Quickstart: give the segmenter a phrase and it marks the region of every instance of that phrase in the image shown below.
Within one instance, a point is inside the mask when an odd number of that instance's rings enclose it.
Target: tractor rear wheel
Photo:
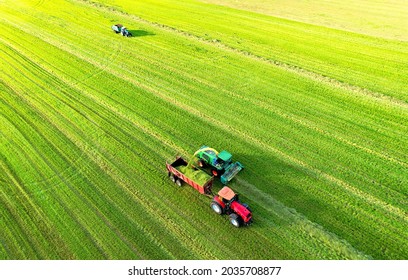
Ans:
[[[239,227],[242,225],[242,221],[241,216],[240,218],[237,214],[233,213],[229,215],[230,221],[232,225],[238,228]]]
[[[215,201],[212,201],[211,203],[211,207],[213,210],[215,212],[220,215],[223,214],[223,209],[220,204]]]
[[[182,186],[182,181],[179,179],[178,178],[175,182],[176,185],[180,187]]]
[[[175,176],[171,173],[169,175],[170,180],[174,183],[176,182],[176,180]]]

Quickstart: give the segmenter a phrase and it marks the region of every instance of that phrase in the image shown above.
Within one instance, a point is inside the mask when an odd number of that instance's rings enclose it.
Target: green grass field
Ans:
[[[118,0],[24,0],[18,1],[0,0],[0,259],[408,259],[408,55],[407,30],[402,27],[389,27],[395,22],[404,22],[407,16],[398,13],[390,20],[386,11],[400,10],[403,4],[388,5],[379,15],[368,7],[368,18],[378,18],[377,24],[384,27],[377,35],[357,21],[350,20],[345,28],[326,23],[317,17],[311,22],[295,14],[302,6],[284,17],[285,10],[297,5],[293,2],[276,1],[278,15],[270,13],[273,1],[267,1],[268,9],[261,13],[258,5],[245,7],[233,5],[234,1]],[[253,209],[254,224],[239,230],[230,225],[227,216],[217,216],[209,206],[211,200],[186,185],[180,189],[167,178],[165,162],[173,160],[177,154],[190,157],[202,144],[230,151],[245,167],[230,184]],[[134,35],[131,39],[112,33],[111,25],[122,22]],[[339,11],[355,19],[360,11],[343,6]],[[336,9],[322,5],[322,13],[334,19]],[[222,187],[218,181],[213,188],[217,191]]]

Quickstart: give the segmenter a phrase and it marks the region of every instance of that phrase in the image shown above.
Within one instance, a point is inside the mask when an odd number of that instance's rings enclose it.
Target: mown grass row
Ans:
[[[140,213],[133,208],[127,217],[116,213],[131,203],[123,199],[124,191],[139,190],[134,196],[142,205],[140,210],[150,210],[156,222],[154,227],[144,228],[147,233],[141,238],[166,249],[157,255],[181,258],[201,257],[208,258],[323,258],[359,257],[338,241],[337,236],[332,236],[300,215],[281,215],[286,211],[269,204],[274,201],[258,202],[259,197],[245,196],[252,191],[238,182],[234,186],[244,194],[244,198],[250,200],[259,218],[258,225],[247,231],[231,234],[226,221],[201,208],[191,206],[193,201],[207,208],[208,201],[187,188],[178,193],[165,181],[163,163],[173,153],[180,151],[190,154],[200,145],[211,141],[214,145],[230,149],[248,167],[240,176],[261,194],[275,197],[310,217],[363,251],[378,257],[384,255],[394,257],[404,255],[402,222],[382,208],[379,215],[373,212],[371,202],[359,197],[351,199],[356,194],[344,192],[335,182],[329,182],[319,174],[324,171],[349,183],[343,172],[335,173],[322,165],[338,151],[348,159],[338,159],[339,163],[354,161],[347,156],[351,148],[363,158],[371,158],[395,171],[395,167],[402,169],[397,144],[389,141],[387,151],[393,160],[378,156],[385,153],[375,147],[379,140],[373,140],[374,155],[347,143],[353,143],[365,148],[364,141],[337,134],[340,129],[333,129],[318,147],[328,145],[328,149],[310,155],[316,148],[311,146],[327,129],[314,113],[331,104],[335,112],[339,107],[316,94],[319,102],[303,116],[298,116],[298,99],[309,99],[309,91],[287,100],[286,96],[302,86],[294,84],[292,89],[285,90],[285,86],[296,79],[278,71],[263,72],[264,64],[224,52],[196,41],[183,39],[151,26],[138,23],[140,27],[154,31],[156,35],[140,41],[121,41],[120,55],[112,57],[112,49],[107,48],[112,34],[105,34],[102,23],[95,27],[101,37],[86,41],[96,31],[86,29],[87,17],[70,25],[72,33],[47,29],[43,21],[37,20],[32,23],[11,23],[24,30],[16,40],[6,31],[15,29],[6,26],[3,34],[7,40],[14,40],[13,45],[27,56],[16,66],[29,58],[55,76],[37,78],[26,91],[44,91],[49,83],[49,90],[45,98],[35,98],[35,108],[44,116],[53,115],[52,121],[58,123],[52,131],[64,130],[67,135],[67,123],[62,121],[62,117],[75,123],[67,140],[61,136],[51,141],[56,143],[75,142],[65,148],[88,155],[83,160],[64,163],[76,167],[71,173],[85,172],[80,167],[96,161],[97,168],[90,173],[81,193],[87,200],[76,199],[76,203],[87,209],[104,209],[101,216],[91,212],[82,214],[114,227],[108,229],[119,241],[121,235],[137,247],[139,243],[123,225],[133,219],[140,221]],[[248,99],[247,91],[252,85],[231,80],[237,69],[241,69],[243,62],[250,70],[242,74],[243,79],[271,75],[277,76],[273,82],[262,79]],[[404,118],[404,113],[375,103],[371,109],[365,101],[355,100],[355,106],[380,111],[383,116]],[[376,201],[390,201],[394,208],[404,207],[404,200],[399,201],[398,182],[390,183],[398,190],[387,198],[384,191],[372,192]],[[384,232],[385,239],[393,240],[388,252],[382,252],[384,240],[378,240],[378,229]],[[169,241],[161,241],[156,233],[161,226],[169,228]],[[244,236],[253,251],[237,254],[236,250],[247,246],[239,242]],[[80,131],[93,129],[99,125],[95,138],[83,136]],[[108,247],[100,250],[111,254],[102,257],[122,256]],[[184,246],[189,247],[195,254],[174,253]],[[43,30],[38,39],[28,34],[37,27]],[[155,258],[156,254],[143,246],[144,257]],[[111,193],[113,185],[120,187],[121,191],[116,190],[110,201],[105,197]],[[109,174],[110,181],[96,180],[101,173]],[[216,63],[207,58],[208,52],[221,59]],[[335,221],[331,215],[333,209],[342,211]],[[347,117],[362,118],[350,108]],[[361,188],[366,193],[371,193],[370,184],[364,184]],[[106,204],[117,206],[112,214],[106,209]],[[169,216],[156,213],[153,209],[165,209]],[[109,19],[112,15],[102,12],[100,21]],[[384,139],[392,138],[393,131],[385,131]],[[182,243],[174,249],[172,236]],[[329,126],[330,112],[322,115]],[[331,152],[333,142],[340,146],[339,150]],[[226,105],[235,108],[235,112],[225,112]],[[356,125],[351,127],[351,132],[363,131]],[[397,128],[395,134],[400,132],[399,123],[389,121]],[[397,170],[394,177],[403,179],[401,171]],[[269,121],[266,127],[257,127],[265,120]],[[29,49],[30,41],[40,48]],[[22,86],[8,78],[7,83]],[[336,92],[331,89],[324,89],[334,96]],[[197,55],[197,48],[207,55]],[[377,173],[371,173],[371,178],[378,178]],[[190,245],[190,236],[197,237]],[[47,49],[47,61],[42,58]],[[60,79],[58,84],[52,84],[54,79]],[[336,137],[347,141],[332,141]],[[33,85],[43,83],[42,89]],[[209,237],[208,231],[218,233]],[[344,121],[338,121],[336,125],[344,125]],[[345,202],[350,207],[341,209]],[[105,190],[98,194],[94,189]],[[36,68],[27,64],[26,69]],[[353,170],[346,165],[346,172]],[[291,116],[286,112],[292,108]],[[326,243],[318,242],[326,238]]]
[[[187,200],[189,200],[188,198]],[[201,211],[201,210],[200,209],[200,211]]]
[[[332,1],[328,2],[323,0],[310,2],[301,2],[293,0],[267,0],[262,2],[255,0],[248,0],[244,2],[231,0],[199,0],[199,2],[210,3],[226,6],[238,9],[246,10],[268,15],[275,16],[318,25],[349,31],[376,37],[386,38],[404,41],[408,40],[408,35],[404,29],[404,23],[408,20],[407,16],[404,12],[407,6],[405,1],[400,0],[389,2],[374,2],[369,0],[365,0],[356,2],[352,0],[342,1]],[[360,17],[363,13],[364,18]]]
[[[185,1],[177,4],[178,9],[174,10],[174,2],[170,0],[165,1],[147,0],[132,6],[132,1],[99,1],[126,13],[136,15],[147,21],[166,25],[208,40],[215,40],[238,50],[251,53],[262,57],[294,65],[333,78],[342,82],[364,88],[400,99],[406,104],[407,100],[407,93],[405,87],[407,83],[407,74],[405,65],[408,61],[407,43],[366,36],[319,26],[305,24],[273,17],[194,1]]]
[[[127,175],[126,177],[128,177]],[[199,220],[198,218],[197,220]]]

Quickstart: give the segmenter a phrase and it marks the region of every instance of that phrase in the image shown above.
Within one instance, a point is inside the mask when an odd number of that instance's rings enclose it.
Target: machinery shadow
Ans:
[[[148,36],[152,36],[156,35],[155,33],[143,30],[128,30],[132,35],[132,37],[137,37]]]
[[[239,160],[245,167],[236,177],[232,179],[229,185],[240,194],[240,198],[243,202],[248,203],[253,212],[254,222],[250,227],[269,228],[280,228],[288,226],[295,226],[299,223],[305,223],[309,225],[314,225],[303,213],[307,212],[318,213],[333,213],[335,209],[328,209],[327,205],[323,204],[319,197],[315,197],[306,190],[312,188],[319,183],[319,179],[311,171],[299,166],[288,163],[276,157],[264,153],[262,157],[252,154],[234,154],[234,155],[234,160]],[[217,183],[215,190],[220,187]],[[304,186],[297,184],[305,184]]]

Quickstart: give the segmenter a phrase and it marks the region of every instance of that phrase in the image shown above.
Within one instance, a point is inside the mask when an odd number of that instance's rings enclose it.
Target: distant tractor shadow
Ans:
[[[128,30],[132,35],[132,37],[137,37],[148,36],[152,36],[156,35],[155,33],[143,30]]]

